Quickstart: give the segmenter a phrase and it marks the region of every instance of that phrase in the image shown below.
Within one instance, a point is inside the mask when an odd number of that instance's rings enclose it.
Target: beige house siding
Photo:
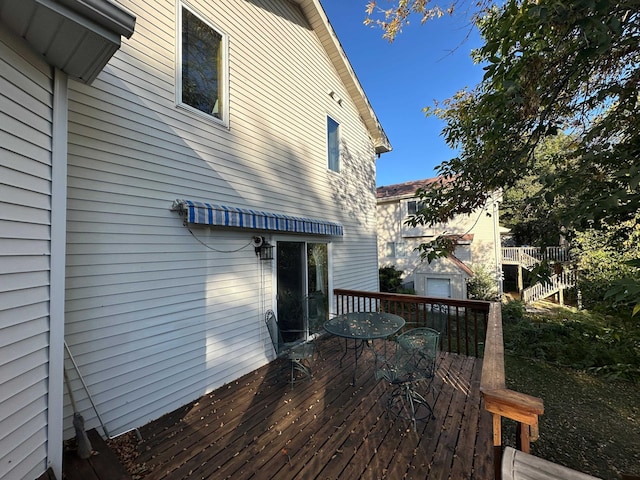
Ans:
[[[176,10],[175,1],[119,1],[137,17],[136,34],[124,44],[91,87],[75,83],[70,84],[66,337],[109,432],[115,434],[138,426],[260,366],[274,357],[263,319],[264,309],[274,306],[273,263],[258,261],[250,242],[253,232],[221,228],[185,227],[170,205],[177,197],[338,222],[344,226],[344,237],[330,238],[333,287],[377,289],[374,145],[359,113],[328,56],[299,7],[285,0],[207,2],[192,0],[188,5],[229,37],[229,128],[175,104]],[[326,115],[341,123],[341,171],[336,174],[327,170]],[[82,391],[76,392],[89,429],[99,424]],[[329,90],[343,101],[339,103],[329,95]],[[68,417],[66,436],[72,436]]]
[[[407,202],[417,201],[413,194],[378,198],[377,208],[378,216],[378,253],[380,266],[394,266],[403,272],[403,282],[412,283],[418,294],[426,294],[425,282],[427,278],[451,278],[452,284],[451,297],[456,298],[466,298],[466,289],[465,280],[469,275],[447,259],[438,259],[429,264],[421,259],[417,249],[420,244],[433,240],[439,235],[466,236],[459,240],[459,245],[454,254],[472,269],[477,266],[484,265],[492,272],[496,267],[496,254],[494,230],[496,223],[493,212],[492,204],[469,215],[457,216],[447,223],[428,227],[424,226],[410,227],[405,223],[409,216]],[[397,246],[397,255],[390,255],[389,243]],[[383,188],[392,190],[394,186]]]
[[[27,47],[0,26],[0,103],[0,209],[0,363],[0,477],[4,480],[35,478],[46,468],[47,448],[47,421],[50,275],[50,210],[51,198],[53,78],[51,68],[29,51]]]

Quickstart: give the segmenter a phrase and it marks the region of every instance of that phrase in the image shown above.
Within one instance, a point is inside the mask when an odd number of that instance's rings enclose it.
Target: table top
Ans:
[[[324,329],[329,333],[340,337],[366,340],[380,338],[384,338],[395,333],[404,326],[405,320],[401,317],[393,314],[382,312],[353,312],[334,317],[324,323]]]

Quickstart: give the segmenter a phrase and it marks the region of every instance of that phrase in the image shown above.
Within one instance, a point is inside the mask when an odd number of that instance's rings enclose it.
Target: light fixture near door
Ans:
[[[251,242],[255,250],[256,255],[262,260],[273,260],[273,246],[261,236],[254,236]]]

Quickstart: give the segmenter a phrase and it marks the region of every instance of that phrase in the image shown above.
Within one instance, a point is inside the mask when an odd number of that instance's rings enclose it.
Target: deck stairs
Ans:
[[[567,248],[561,247],[548,247],[544,249],[536,247],[502,247],[502,264],[515,265],[519,266],[519,277],[518,282],[521,293],[521,298],[526,304],[558,294],[562,298],[563,289],[574,287],[576,283],[575,273],[568,271],[559,274],[553,275],[548,279],[525,289],[521,287],[522,277],[520,269],[525,269],[530,271],[537,265],[543,261],[564,264],[569,263],[571,259]]]
[[[521,299],[526,304],[540,300],[556,294],[561,294],[564,289],[570,288],[576,285],[576,277],[575,272],[567,271],[560,274],[552,275],[549,279],[549,281],[539,282],[532,286],[524,289],[521,293]]]

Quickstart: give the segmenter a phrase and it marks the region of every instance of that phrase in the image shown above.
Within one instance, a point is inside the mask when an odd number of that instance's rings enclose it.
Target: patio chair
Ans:
[[[273,310],[267,310],[265,317],[265,322],[275,351],[278,357],[282,357],[288,359],[288,364],[283,370],[287,370],[292,389],[296,382],[303,380],[311,379],[312,376],[310,362],[314,354],[314,346],[312,342],[301,339],[293,342],[284,342],[283,337],[283,332],[280,328],[277,318]]]
[[[432,389],[432,381],[435,376],[439,346],[440,333],[434,329],[426,328],[415,328],[398,336],[395,354],[389,358],[376,371],[376,378],[386,380],[393,388],[387,402],[387,414],[396,418],[400,417],[412,421],[414,430],[417,431],[417,421],[435,417],[432,407],[418,389],[426,387],[426,392]]]

